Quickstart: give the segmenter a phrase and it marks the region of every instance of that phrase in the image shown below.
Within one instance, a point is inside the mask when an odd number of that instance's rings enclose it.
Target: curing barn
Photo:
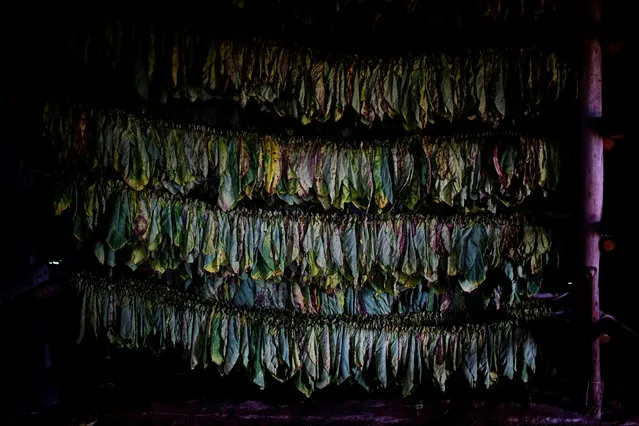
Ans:
[[[0,124],[2,129],[3,269],[0,281],[0,390],[0,424],[120,425],[441,424],[504,425],[562,423],[639,424],[637,287],[632,277],[633,146],[626,136],[630,96],[625,44],[630,8],[621,2],[594,0],[312,0],[223,0],[205,4],[15,5],[2,24],[5,45]]]

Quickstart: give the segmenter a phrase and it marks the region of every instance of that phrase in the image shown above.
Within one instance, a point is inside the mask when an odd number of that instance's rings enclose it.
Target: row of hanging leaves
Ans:
[[[203,188],[217,199],[218,206],[228,212],[243,198],[272,200],[276,198],[292,205],[309,203],[320,204],[324,209],[339,208],[351,204],[361,209],[373,210],[400,205],[412,208],[440,203],[458,207],[485,206],[493,212],[498,204],[509,206],[518,205],[536,191],[543,194],[557,186],[559,159],[555,144],[541,138],[509,135],[432,137],[415,136],[393,141],[380,141],[348,145],[332,141],[263,135],[252,133],[219,132],[202,126],[186,125],[182,126],[142,119],[120,111],[107,111],[60,105],[47,105],[44,116],[45,127],[55,142],[61,164],[77,161],[99,170],[115,170],[130,187],[136,190],[164,187],[173,193],[187,194],[194,188]]]
[[[538,284],[544,267],[552,259],[550,230],[543,226],[526,224],[523,217],[500,218],[491,216],[453,216],[395,215],[311,214],[297,210],[289,212],[238,209],[228,212],[218,209],[210,209],[206,203],[145,190],[138,192],[128,189],[122,182],[106,180],[68,188],[59,196],[55,211],[61,212],[72,206],[74,193],[83,193],[83,208],[75,207],[75,235],[82,241],[90,234],[107,244],[99,242],[95,250],[99,260],[110,265],[115,263],[115,253],[125,247],[132,249],[129,264],[132,268],[147,262],[157,273],[178,268],[183,262],[196,263],[198,270],[213,273],[227,271],[237,274],[247,272],[255,279],[278,279],[286,273],[302,282],[315,282],[326,288],[334,288],[342,284],[358,286],[370,281],[392,290],[396,286],[415,287],[422,277],[431,282],[447,283],[449,277],[455,277],[464,291],[472,291],[484,281],[488,269],[512,267],[509,274]]]
[[[408,130],[420,129],[437,122],[450,122],[462,120],[479,120],[497,125],[504,120],[535,116],[543,110],[554,110],[565,101],[574,101],[576,92],[567,63],[557,53],[532,49],[489,49],[467,50],[457,53],[432,53],[392,58],[379,58],[321,54],[305,48],[289,49],[267,42],[212,41],[206,37],[184,31],[172,32],[157,31],[151,26],[146,27],[118,22],[90,29],[77,50],[87,63],[99,63],[129,69],[140,96],[147,98],[151,90],[156,88],[164,94],[193,100],[207,100],[215,97],[232,98],[244,108],[252,100],[264,110],[272,111],[281,116],[292,116],[303,123],[337,121],[350,112],[358,122],[368,125],[386,119],[397,120]]]
[[[517,319],[530,321],[551,314],[548,306],[534,299],[520,301],[517,281],[512,282],[505,280],[506,286],[497,286],[491,291],[484,294],[480,292],[466,293],[457,288],[448,288],[440,293],[424,279],[413,288],[400,290],[397,294],[386,293],[372,285],[366,285],[359,289],[351,287],[334,289],[330,292],[311,286],[306,286],[284,279],[279,282],[252,279],[248,274],[237,276],[227,274],[205,275],[201,285],[193,286],[187,273],[185,280],[181,279],[173,280],[172,286],[181,289],[185,287],[196,290],[193,293],[204,299],[240,307],[293,311],[300,313],[318,314],[324,316],[353,315],[380,315],[430,312],[434,314],[433,325],[452,318],[459,313],[472,314],[490,312],[503,314],[509,319]]]
[[[512,322],[446,327],[430,327],[419,324],[420,313],[410,317],[399,315],[331,319],[315,316],[278,313],[274,315],[268,311],[250,310],[200,302],[168,288],[148,283],[126,281],[124,285],[88,277],[77,277],[82,296],[82,323],[79,340],[83,339],[89,326],[96,337],[106,332],[113,343],[132,348],[145,347],[160,350],[170,347],[182,348],[190,354],[191,366],[215,364],[221,374],[228,374],[235,369],[243,369],[259,388],[264,388],[269,376],[279,381],[293,380],[300,391],[306,396],[331,384],[356,382],[368,390],[400,385],[404,394],[409,394],[417,387],[430,381],[444,391],[450,378],[458,377],[471,387],[489,387],[502,377],[527,379],[536,368],[537,346],[530,331]]]

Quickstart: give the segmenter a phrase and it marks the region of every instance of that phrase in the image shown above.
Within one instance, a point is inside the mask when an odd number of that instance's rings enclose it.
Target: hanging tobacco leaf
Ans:
[[[492,385],[491,377],[519,378],[527,380],[536,367],[536,345],[531,333],[524,326],[509,322],[449,327],[399,321],[389,317],[364,321],[355,317],[326,318],[316,315],[285,315],[271,311],[236,308],[200,300],[168,288],[158,288],[158,284],[129,281],[125,283],[79,275],[76,279],[83,301],[83,323],[90,322],[97,337],[106,332],[112,343],[129,347],[150,347],[157,350],[165,349],[157,346],[160,336],[167,336],[175,347],[181,348],[191,355],[191,366],[210,362],[217,365],[220,374],[227,374],[237,367],[246,368],[254,383],[263,388],[265,384],[265,372],[281,382],[296,376],[298,390],[309,396],[313,390],[353,379],[369,390],[397,383],[409,395],[421,382],[425,373],[433,376],[435,385],[443,390],[454,371],[463,370],[467,386]],[[87,327],[82,327],[79,340],[83,339]],[[166,321],[156,321],[168,314]]]
[[[478,49],[449,53],[387,58],[362,58],[332,54],[327,55],[307,49],[289,50],[269,42],[213,41],[208,49],[202,49],[199,34],[178,31],[167,38],[151,25],[131,28],[129,23],[116,22],[108,24],[101,30],[113,36],[109,39],[99,37],[87,46],[87,56],[100,56],[100,62],[130,70],[142,95],[146,96],[147,88],[159,89],[162,96],[204,100],[221,96],[232,99],[245,108],[251,101],[280,115],[290,115],[305,124],[313,120],[318,122],[339,121],[347,110],[354,112],[355,118],[366,125],[387,119],[400,121],[407,129],[420,128],[441,120],[454,121],[477,118],[496,124],[511,118],[520,119],[574,100],[576,94],[569,91],[567,61],[555,52],[535,49]],[[152,76],[171,75],[167,82],[156,79],[149,85]],[[531,96],[521,96],[518,92],[525,86]],[[121,61],[121,57],[136,58],[132,64]],[[472,96],[463,95],[462,88],[471,88]],[[157,69],[163,64],[170,69],[163,71]],[[417,94],[422,97],[418,103],[413,101]],[[508,72],[511,68],[522,72]],[[86,35],[76,40],[87,40]]]
[[[340,286],[357,286],[369,282],[391,291],[394,285],[412,288],[422,279],[449,287],[457,281],[465,291],[472,291],[483,281],[489,269],[502,269],[507,262],[519,272],[519,277],[534,282],[529,291],[537,292],[544,268],[552,259],[553,246],[550,231],[543,226],[527,224],[524,217],[459,216],[445,217],[417,215],[343,215],[339,217],[320,214],[302,214],[298,211],[283,212],[239,209],[227,212],[221,209],[210,209],[204,202],[192,201],[184,202],[177,197],[159,196],[151,191],[134,191],[123,185],[107,180],[96,184],[95,193],[108,193],[103,187],[109,187],[111,208],[99,211],[91,204],[77,216],[76,229],[82,230],[83,238],[105,241],[114,252],[128,246],[144,248],[146,255],[135,257],[147,261],[159,272],[193,264],[200,275],[205,271],[213,273],[223,271],[234,274],[250,273],[253,279],[271,279],[284,276],[329,288]]]
[[[508,135],[465,137],[414,137],[392,142],[374,142],[360,148],[342,146],[332,141],[307,141],[246,133],[221,133],[212,129],[155,123],[128,116],[123,124],[120,114],[91,110],[87,115],[89,163],[99,172],[115,169],[129,186],[138,191],[148,187],[164,187],[173,193],[188,193],[195,189],[210,191],[222,209],[229,210],[245,196],[255,199],[281,199],[290,204],[317,203],[328,209],[344,209],[349,202],[361,209],[369,210],[373,206],[381,209],[402,204],[412,209],[434,202],[441,202],[452,206],[495,209],[496,202],[509,207],[520,204],[535,193],[543,194],[556,187],[559,165],[555,145],[543,139]],[[46,109],[47,128],[59,129],[51,134],[59,151],[72,155],[74,117],[80,117],[77,109],[52,106]],[[211,188],[210,172],[219,178],[219,186]],[[58,210],[62,210],[70,202],[67,198]],[[65,162],[72,159],[61,154],[61,160]],[[420,164],[420,174],[412,172]]]

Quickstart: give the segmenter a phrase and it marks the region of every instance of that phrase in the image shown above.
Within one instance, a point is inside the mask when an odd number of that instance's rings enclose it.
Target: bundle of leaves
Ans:
[[[289,211],[235,209],[229,212],[209,207],[207,203],[147,190],[133,191],[119,181],[96,181],[84,188],[87,192],[75,204],[83,203],[83,208],[75,208],[75,231],[77,239],[96,241],[95,252],[101,263],[116,265],[116,252],[124,250],[131,254],[127,264],[134,269],[143,263],[160,273],[188,262],[201,273],[227,271],[238,275],[247,271],[253,279],[277,280],[283,276],[331,289],[343,285],[356,286],[370,281],[390,290],[398,286],[415,287],[421,279],[440,284],[449,283],[448,277],[454,277],[464,291],[471,292],[484,281],[488,270],[502,267],[513,281],[519,278],[530,281],[528,288],[537,289],[544,267],[552,258],[550,229],[541,225],[530,224],[524,216],[457,215],[440,217],[415,214],[312,214],[297,209]],[[56,210],[60,212],[72,206],[71,195],[80,191],[72,190],[58,201]]]
[[[488,49],[466,50],[454,53],[431,53],[390,58],[326,55],[304,48],[289,49],[267,42],[253,42],[219,41],[188,31],[160,31],[152,26],[136,26],[123,22],[114,22],[106,25],[93,27],[80,39],[85,41],[75,49],[87,63],[99,63],[128,70],[140,95],[146,99],[150,93],[159,92],[164,96],[184,97],[193,101],[221,97],[235,99],[243,108],[250,102],[256,102],[260,108],[297,119],[304,123],[338,121],[348,112],[366,126],[385,119],[398,120],[408,130],[419,129],[440,121],[478,120],[498,124],[506,119],[516,119],[537,115],[545,109],[554,109],[564,101],[573,102],[576,95],[573,84],[568,84],[570,74],[567,63],[555,52],[532,49]]]
[[[450,377],[459,376],[470,387],[489,387],[501,378],[527,380],[536,367],[537,345],[530,331],[515,321],[459,325],[442,325],[441,315],[430,313],[324,317],[320,315],[235,307],[198,299],[155,283],[104,279],[87,275],[76,277],[82,297],[82,323],[79,340],[91,329],[96,337],[106,333],[112,343],[131,348],[146,347],[159,351],[169,348],[181,348],[190,354],[191,366],[215,364],[221,374],[228,374],[234,369],[243,369],[254,383],[263,388],[266,375],[280,381],[293,381],[299,390],[308,397],[316,389],[353,380],[368,390],[400,385],[404,394],[409,394],[417,387],[430,381],[444,391]]]
[[[440,204],[462,208],[486,208],[495,212],[497,205],[517,206],[534,194],[545,194],[556,187],[559,173],[559,158],[555,144],[544,138],[506,134],[467,136],[411,136],[399,140],[352,143],[241,132],[222,132],[198,125],[179,125],[144,119],[119,111],[107,111],[49,104],[45,109],[45,126],[55,143],[61,165],[77,164],[99,174],[114,172],[133,189],[164,188],[174,194],[187,194],[197,191],[209,194],[221,209],[228,211],[243,199],[266,200],[278,199],[289,205],[318,205],[325,209],[342,209],[350,205],[363,210],[372,211],[402,206],[412,209]]]
[[[243,307],[286,310],[302,313],[313,313],[325,316],[345,315],[379,315],[430,312],[437,312],[461,319],[463,313],[471,322],[474,315],[482,317],[491,312],[503,319],[533,320],[541,316],[540,312],[548,308],[537,300],[524,297],[525,287],[520,287],[518,282],[507,279],[498,280],[493,277],[487,279],[495,284],[492,288],[468,293],[457,287],[449,286],[445,288],[434,286],[423,278],[414,288],[396,289],[395,293],[387,292],[371,283],[366,284],[359,288],[349,287],[340,287],[328,290],[315,286],[304,285],[297,282],[285,279],[278,281],[254,280],[246,273],[236,276],[228,273],[218,274],[205,274],[201,279],[195,278],[187,273],[165,274],[166,282],[174,288],[182,290],[186,289],[199,297],[220,303]]]

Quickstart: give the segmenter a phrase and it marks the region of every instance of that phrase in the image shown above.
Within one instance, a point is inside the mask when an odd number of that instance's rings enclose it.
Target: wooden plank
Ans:
[[[583,263],[587,274],[588,290],[590,303],[589,318],[594,330],[600,319],[599,293],[600,241],[600,227],[603,205],[604,153],[602,137],[592,124],[592,120],[602,118],[602,59],[601,44],[598,34],[601,21],[601,0],[589,0],[586,5],[586,19],[587,29],[584,44],[584,54],[582,72],[581,97],[580,101],[583,121],[582,130],[582,189]],[[588,389],[588,414],[600,420],[603,389],[600,360],[600,342],[597,333],[588,333],[590,340],[591,364],[590,379]]]

